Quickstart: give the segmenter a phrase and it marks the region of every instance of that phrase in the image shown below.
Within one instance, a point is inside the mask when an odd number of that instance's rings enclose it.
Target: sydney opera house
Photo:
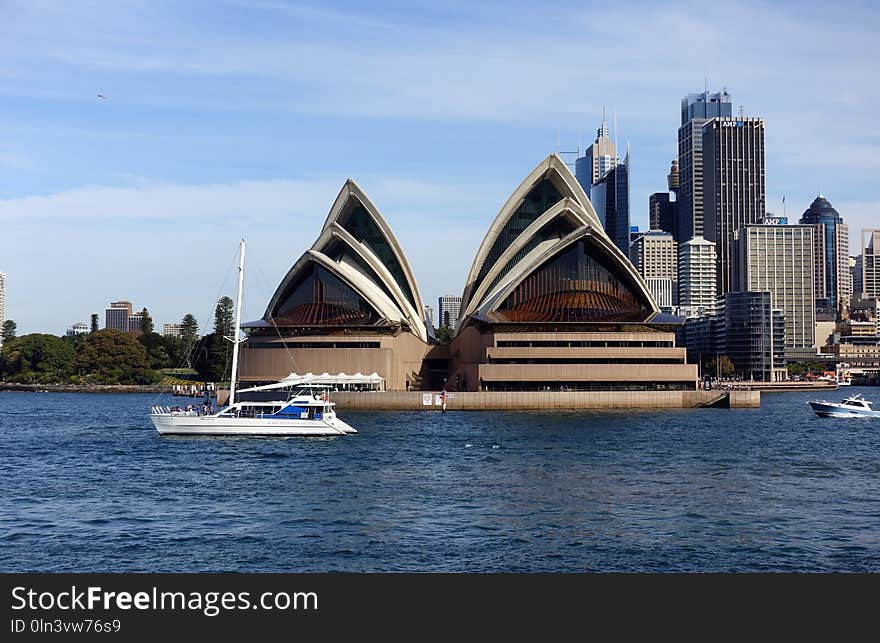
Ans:
[[[261,320],[244,324],[249,337],[242,350],[240,373],[242,381],[274,382],[292,373],[379,373],[388,390],[407,390],[514,391],[569,390],[576,391],[695,390],[698,366],[686,362],[685,348],[676,348],[674,333],[678,319],[662,315],[632,263],[608,238],[585,192],[562,160],[555,154],[544,159],[512,193],[491,224],[472,263],[462,294],[461,317],[451,344],[439,344],[425,315],[422,298],[406,256],[377,207],[352,180],[346,182],[333,205],[317,241],[292,265],[272,297]]]

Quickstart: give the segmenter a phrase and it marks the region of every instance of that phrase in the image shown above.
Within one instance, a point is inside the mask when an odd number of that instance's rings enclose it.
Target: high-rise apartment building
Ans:
[[[756,117],[719,117],[708,121],[703,128],[702,168],[703,178],[703,215],[704,237],[716,244],[716,259],[717,263],[716,288],[719,296],[735,289],[733,272],[735,264],[734,241],[737,233],[742,227],[761,221],[765,213],[764,120]]]
[[[459,296],[445,295],[438,298],[438,321],[440,327],[447,327],[454,331],[459,320],[462,298]]]
[[[716,303],[716,261],[715,244],[699,236],[678,245],[678,301],[680,314],[685,317],[700,317],[713,314]]]
[[[768,291],[772,298],[772,307],[783,311],[785,315],[785,342],[787,355],[797,353],[799,349],[809,349],[815,347],[814,246],[814,227],[806,225],[747,225],[739,230],[737,245],[737,263],[736,272],[738,279],[735,290],[759,292]]]
[[[731,292],[719,298],[718,309],[718,352],[727,356],[734,365],[736,371],[742,378],[767,381],[780,381],[786,378],[785,340],[786,316],[774,305],[771,293],[763,292]]]
[[[800,218],[800,224],[811,225],[814,229],[815,297],[817,308],[836,310],[838,303],[850,300],[853,294],[849,252],[849,229],[836,209],[820,193]]]
[[[703,209],[703,182],[702,127],[709,119],[732,116],[732,106],[730,95],[725,91],[713,93],[706,92],[687,95],[681,102],[681,125],[678,131],[677,204],[677,217],[678,221],[676,239],[681,243],[695,236],[704,236]]]
[[[862,229],[861,279],[861,297],[866,298],[880,298],[880,229]]]
[[[129,332],[129,318],[132,313],[132,304],[128,301],[120,301],[116,302],[111,302],[110,306],[105,311],[105,328],[113,329],[125,332]]]
[[[590,200],[607,234],[624,255],[628,254],[630,229],[629,200],[629,155],[628,151],[623,163],[619,163],[607,172],[595,183],[591,187],[589,191]]]
[[[772,298],[769,292],[733,292],[718,298],[713,307],[715,312],[707,316],[688,319],[679,332],[682,344],[686,346],[688,361],[705,364],[721,356],[727,356],[731,361],[737,374],[746,379],[769,381],[782,381],[786,375],[786,365],[784,339],[785,325],[784,313],[772,307]],[[701,375],[705,378],[716,378],[719,373],[704,370]]]
[[[603,118],[601,126],[597,131],[597,136],[594,142],[585,152],[584,156],[576,159],[575,172],[577,180],[588,194],[592,185],[598,182],[600,178],[616,166],[618,162],[615,144],[610,135],[603,111]]]
[[[659,230],[651,230],[637,236],[630,246],[629,251],[630,260],[645,281],[660,307],[665,309],[677,304],[678,278],[678,257],[677,244],[670,233]],[[668,280],[666,282],[648,280]],[[669,291],[668,297],[664,294]],[[650,284],[655,284],[653,289]]]

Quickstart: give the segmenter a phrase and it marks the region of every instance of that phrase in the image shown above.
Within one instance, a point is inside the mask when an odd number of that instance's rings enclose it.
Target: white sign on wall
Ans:
[[[432,397],[433,397],[431,393],[425,393],[422,397],[422,402],[424,406],[430,406],[432,403]]]

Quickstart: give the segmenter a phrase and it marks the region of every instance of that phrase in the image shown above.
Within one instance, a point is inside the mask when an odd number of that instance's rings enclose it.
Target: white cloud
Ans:
[[[252,181],[206,185],[174,185],[146,183],[124,188],[93,186],[42,196],[0,200],[0,224],[4,231],[4,269],[9,275],[9,314],[23,329],[61,333],[66,325],[100,311],[112,300],[127,299],[151,309],[156,322],[173,321],[192,311],[201,320],[208,318],[218,292],[231,292],[231,269],[239,236],[248,239],[248,288],[244,313],[256,319],[288,267],[313,243],[345,177],[289,180]],[[421,182],[406,178],[367,177],[359,181],[389,221],[410,260],[427,303],[443,292],[459,292],[474,252],[510,186],[460,185]],[[52,306],[34,306],[35,301],[52,302]],[[59,319],[59,310],[72,318]]]

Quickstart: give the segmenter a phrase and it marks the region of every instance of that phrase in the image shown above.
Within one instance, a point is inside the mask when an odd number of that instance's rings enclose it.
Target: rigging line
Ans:
[[[237,251],[233,254],[225,273],[224,278],[219,288],[212,308],[216,310],[216,304],[219,300],[220,294],[226,286],[231,271],[237,259]],[[184,353],[180,359],[176,370],[180,369],[186,360],[188,355],[185,348]],[[163,393],[160,387],[160,392],[156,394],[152,404],[155,404]],[[189,351],[192,351],[198,343],[198,340],[193,346],[189,347]],[[210,309],[208,315],[202,319],[210,319],[211,316]],[[208,326],[203,326],[202,331],[206,330]],[[202,337],[204,337],[208,333],[203,333]]]
[[[274,320],[274,318],[270,313],[269,318],[269,322],[278,337],[281,341],[281,344],[287,353],[293,369],[291,372],[297,372],[296,361],[293,354],[284,339],[277,325]],[[251,263],[256,270],[261,281],[260,285],[262,286],[269,282],[265,275],[259,262],[252,258]]]

